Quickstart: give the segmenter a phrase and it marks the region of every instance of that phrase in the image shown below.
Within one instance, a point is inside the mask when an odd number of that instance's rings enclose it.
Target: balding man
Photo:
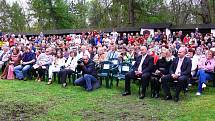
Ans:
[[[139,98],[142,99],[145,97],[145,93],[147,85],[148,85],[152,70],[153,70],[153,58],[151,56],[147,55],[147,48],[144,46],[143,46],[140,48],[141,54],[137,59],[133,67],[133,70],[127,73],[125,77],[125,91],[122,95],[122,96],[126,96],[131,94],[130,85],[130,80],[136,78],[141,78],[141,82],[142,90]]]
[[[176,92],[175,96],[174,101],[178,102],[179,100],[179,96],[180,92],[185,85],[187,83],[185,83],[188,79],[191,73],[191,69],[192,65],[190,58],[186,57],[185,56],[187,52],[187,48],[185,47],[180,47],[178,53],[178,57],[174,59],[170,67],[170,74],[162,77],[161,79],[162,87],[164,91],[165,95],[165,100],[169,100],[172,99],[171,92],[170,94],[170,89],[168,83],[169,82],[177,81],[176,82]]]

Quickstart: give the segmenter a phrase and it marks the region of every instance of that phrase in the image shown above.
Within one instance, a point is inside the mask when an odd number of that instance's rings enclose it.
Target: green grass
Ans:
[[[150,93],[151,92],[147,92],[147,97],[143,100],[138,100],[138,94],[137,87],[134,83],[132,86],[132,96],[123,97],[119,94],[123,91],[123,83],[121,80],[119,88],[114,86],[112,89],[107,89],[103,87],[99,89],[92,92],[85,92],[82,88],[69,85],[66,89],[62,88],[60,84],[54,84],[49,86],[44,83],[46,82],[40,82],[40,83],[32,81],[6,81],[0,80],[0,120],[13,120],[22,120],[26,121],[30,120],[43,121],[75,121],[82,120],[86,121],[91,120],[111,120],[118,121],[125,120],[129,121],[144,120],[144,121],[151,120],[163,120],[168,121],[172,120],[181,121],[215,121],[215,88],[211,87],[207,87],[202,96],[198,97],[195,96],[196,87],[193,87],[187,95],[181,94],[181,99],[177,104],[173,101],[165,101],[161,99],[153,99],[149,97]]]

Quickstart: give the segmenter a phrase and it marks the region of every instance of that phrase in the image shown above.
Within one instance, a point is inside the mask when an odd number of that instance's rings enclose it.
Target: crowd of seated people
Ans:
[[[2,71],[1,78],[11,80],[15,79],[22,80],[27,80],[33,78],[40,82],[45,80],[47,74],[48,82],[46,83],[50,86],[53,82],[53,76],[56,72],[59,77],[59,81],[64,88],[68,85],[67,78],[78,70],[82,72],[82,76],[78,79],[73,78],[74,84],[82,87],[89,91],[99,88],[101,80],[98,81],[96,65],[104,61],[109,61],[113,59],[118,59],[120,63],[124,62],[131,63],[132,67],[130,71],[125,76],[125,89],[122,95],[126,96],[131,94],[131,81],[135,79],[139,79],[141,89],[139,98],[142,99],[146,96],[146,90],[149,84],[151,85],[151,96],[156,98],[160,97],[160,92],[164,91],[164,99],[169,100],[173,98],[170,92],[170,87],[169,83],[175,83],[175,91],[174,100],[178,102],[179,98],[180,92],[189,86],[192,86],[195,82],[194,77],[198,77],[198,87],[196,95],[201,95],[204,88],[206,89],[207,81],[213,80],[214,76],[215,61],[214,59],[215,41],[212,33],[204,35],[198,32],[187,34],[185,37],[181,31],[173,33],[167,36],[165,32],[156,32],[151,35],[129,34],[123,33],[122,35],[114,33],[99,33],[95,31],[90,33],[86,33],[78,36],[76,35],[71,36],[69,35],[62,36],[54,35],[45,36],[42,32],[37,36],[33,36],[29,37],[18,35],[18,38],[14,35],[3,35],[1,38],[0,67]]]

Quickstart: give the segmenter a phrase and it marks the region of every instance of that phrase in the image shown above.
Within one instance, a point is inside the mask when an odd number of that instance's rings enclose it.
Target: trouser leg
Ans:
[[[161,78],[162,88],[164,92],[165,95],[167,96],[171,96],[169,84],[168,86],[168,82],[173,80],[174,79],[170,76],[172,75],[167,75],[165,76],[164,76]]]
[[[142,89],[141,93],[144,95],[145,95],[146,89],[149,84],[150,74],[151,73],[144,73],[141,78],[141,84],[142,82],[141,86],[142,84]]]
[[[131,92],[130,87],[130,83],[132,82],[130,82],[133,77],[134,79],[135,75],[134,71],[130,71],[132,72],[128,72],[125,76],[125,92],[129,92],[130,93]]]

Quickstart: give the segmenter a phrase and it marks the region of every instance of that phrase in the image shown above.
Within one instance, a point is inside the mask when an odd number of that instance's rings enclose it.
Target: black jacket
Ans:
[[[151,73],[153,70],[153,60],[154,62],[153,58],[154,57],[152,57],[148,55],[147,55],[144,61],[143,60],[142,69],[142,73],[146,73],[147,72]],[[137,58],[137,59],[133,67],[133,70],[136,71],[137,71],[141,61],[142,57],[142,55],[138,57]]]
[[[87,74],[91,75],[95,77],[97,76],[97,72],[95,66],[95,62],[94,62],[90,59],[87,64],[85,64],[82,70],[83,72],[83,74]]]
[[[155,67],[154,71],[158,70],[164,75],[165,75],[169,74],[169,70],[172,62],[171,60],[169,61],[168,61],[164,58],[162,58],[158,60],[155,66]],[[161,69],[162,68],[164,69]]]
[[[190,76],[191,72],[192,63],[190,59],[191,58],[185,57],[182,63],[181,70],[181,76]],[[178,57],[174,59],[170,67],[170,74],[174,74],[176,70],[178,64],[179,58]]]

